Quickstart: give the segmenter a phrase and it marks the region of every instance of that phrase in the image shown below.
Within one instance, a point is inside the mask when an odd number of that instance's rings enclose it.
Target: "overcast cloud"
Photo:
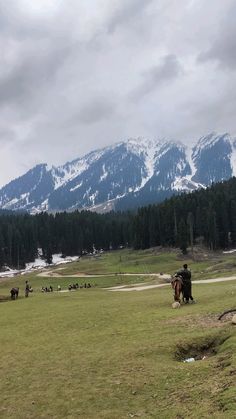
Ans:
[[[191,143],[210,131],[227,132],[236,135],[236,120],[235,116],[236,102],[236,4],[234,0],[103,0],[0,0],[0,41],[1,55],[0,78],[0,138],[1,152],[0,185],[4,184],[41,162],[58,165],[74,159],[92,150],[131,137],[164,138]]]

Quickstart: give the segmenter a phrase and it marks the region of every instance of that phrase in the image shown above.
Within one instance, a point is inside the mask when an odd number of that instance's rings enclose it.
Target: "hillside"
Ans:
[[[88,279],[74,278],[73,273],[80,270],[80,261],[64,268],[63,277],[42,277],[32,273],[22,278],[18,276],[0,283],[0,295],[9,295],[10,286],[20,286],[19,300],[0,303],[1,354],[0,413],[4,419],[16,418],[23,419],[27,415],[34,419],[42,417],[55,417],[59,419],[73,417],[113,419],[131,417],[170,419],[175,418],[206,418],[210,416],[219,419],[234,419],[236,410],[235,399],[236,344],[235,329],[228,318],[218,321],[218,315],[228,308],[234,306],[235,296],[235,280],[227,283],[205,284],[193,284],[193,292],[198,304],[183,305],[178,311],[171,308],[173,296],[170,286],[137,292],[112,292],[102,287],[118,284],[120,275],[103,276],[104,269],[109,271],[114,264],[130,271],[143,268],[147,271],[152,271],[154,262],[165,270],[179,265],[182,261],[173,253],[125,252],[110,252],[102,256],[102,260],[88,257],[83,260],[83,271],[91,269],[100,275],[89,280],[94,286],[89,289],[84,288],[73,292],[60,292],[42,293],[40,287],[61,284],[64,291],[73,282],[85,283]],[[194,262],[194,275],[213,263],[211,259],[198,263]],[[23,298],[24,284],[27,278],[35,290],[28,298]],[[139,279],[138,275],[130,277],[134,283]],[[184,360],[194,357],[195,361],[189,363]]]

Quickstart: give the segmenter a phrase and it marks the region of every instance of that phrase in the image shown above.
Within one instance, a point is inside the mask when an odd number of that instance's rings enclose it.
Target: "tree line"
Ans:
[[[155,246],[168,246],[179,247],[185,253],[188,247],[200,242],[213,250],[219,248],[224,249],[236,245],[236,179],[232,178],[228,181],[216,184],[206,189],[202,189],[189,194],[185,193],[166,200],[160,204],[141,207],[137,211],[113,212],[106,214],[99,214],[87,211],[68,213],[64,212],[54,214],[42,213],[35,215],[12,213],[7,212],[0,215],[0,268],[5,265],[16,268],[23,268],[27,262],[35,261],[40,247],[44,259],[51,264],[53,253],[60,253],[64,256],[80,255],[86,252],[92,252],[94,248],[99,249],[116,249],[120,247],[132,247],[136,249],[144,249]]]

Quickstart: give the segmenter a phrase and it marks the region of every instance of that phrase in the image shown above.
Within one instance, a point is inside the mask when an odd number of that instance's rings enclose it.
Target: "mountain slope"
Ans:
[[[44,210],[54,211],[87,208],[103,211],[117,208],[121,209],[160,201],[180,191],[188,192],[201,187],[206,187],[212,183],[231,178],[236,172],[236,147],[235,140],[230,138],[229,134],[217,135],[213,133],[205,137],[200,138],[193,148],[189,148],[180,143],[168,141],[153,141],[139,138],[126,141],[95,151],[62,166],[49,169],[46,164],[38,165],[19,178],[12,181],[0,190],[0,208],[16,210],[26,210],[33,213]]]

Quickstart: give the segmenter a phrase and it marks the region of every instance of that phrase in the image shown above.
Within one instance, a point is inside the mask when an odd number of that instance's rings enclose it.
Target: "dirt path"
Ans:
[[[39,277],[43,277],[60,278],[89,278],[114,276],[114,274],[92,274],[94,275],[84,273],[80,273],[68,275],[61,275],[54,271],[50,271],[46,272],[42,272],[36,275]]]
[[[75,274],[67,275],[63,275],[57,272],[65,268],[60,267],[55,270],[52,270],[38,273],[37,276],[40,277],[63,278],[97,278],[101,277],[122,276],[129,276],[150,277],[150,278],[154,277],[168,281],[172,277],[168,274],[152,273],[121,273],[99,274],[88,274],[80,272]],[[145,290],[165,287],[170,286],[170,282],[159,284],[149,284],[143,283],[133,284],[133,286],[126,285],[104,288],[105,290],[114,291],[123,291],[127,292],[132,291],[141,291]],[[193,281],[193,284],[205,284],[223,282],[231,281],[236,280],[236,276],[214,278],[203,280],[199,280]],[[12,279],[13,278],[0,277],[0,282],[4,282],[8,279]]]
[[[167,274],[153,273],[118,273],[98,274],[89,274],[80,272],[75,274],[67,275],[63,275],[56,272],[56,270],[52,270],[50,271],[41,272],[36,276],[43,277],[50,277],[65,278],[69,277],[73,278],[84,278],[105,277],[109,277],[118,276],[116,277],[123,276],[131,276],[148,277],[146,276],[161,278],[165,280],[171,278],[171,276]],[[60,267],[57,271],[60,269],[65,269]]]
[[[125,285],[108,288],[106,288],[106,290],[113,291],[140,291],[168,286],[170,286],[169,282],[164,284],[158,284],[148,285],[140,284],[140,286],[129,287]],[[205,284],[231,281],[236,280],[236,276],[231,276],[229,277],[222,277],[209,279],[203,280],[197,280],[192,282],[192,284]]]

